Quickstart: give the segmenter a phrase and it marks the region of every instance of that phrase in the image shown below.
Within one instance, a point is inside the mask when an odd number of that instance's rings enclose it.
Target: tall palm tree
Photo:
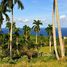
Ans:
[[[24,9],[22,8],[24,8],[22,2],[19,0],[3,0],[3,3],[6,3],[8,8],[10,8],[12,12],[12,21],[11,25],[10,36],[10,58],[12,58],[12,32],[13,20],[14,22],[13,18],[14,14],[13,13],[14,13],[14,9],[13,9],[15,4],[18,4],[18,8]]]
[[[65,55],[64,47],[64,44],[62,38],[62,34],[61,29],[59,16],[58,7],[58,2],[59,1],[55,0],[55,4],[56,12],[56,20],[58,28],[59,41],[61,50],[61,55],[63,59]]]
[[[47,28],[45,29],[49,36],[49,41],[50,51],[51,53],[51,47],[52,41],[51,43],[52,37],[52,25],[49,24]]]
[[[37,34],[40,30],[40,25],[42,25],[41,21],[39,20],[34,20],[33,24],[35,25],[32,27],[36,33],[36,45],[38,43],[37,40]]]
[[[55,26],[54,20],[55,22],[54,18],[55,10],[55,1],[53,2],[53,6],[52,17],[52,24],[53,34],[54,46],[56,56],[57,60],[59,60],[59,56],[57,51],[57,47],[56,38],[56,33],[55,29],[56,31]]]

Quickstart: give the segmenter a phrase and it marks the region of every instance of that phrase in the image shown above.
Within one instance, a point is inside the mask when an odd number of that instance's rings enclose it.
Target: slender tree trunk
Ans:
[[[57,60],[59,60],[59,56],[57,51],[56,40],[56,34],[54,22],[54,13],[52,11],[52,23],[53,27],[52,25],[53,29],[53,36],[54,44],[54,48]]]
[[[49,41],[50,52],[51,54],[51,43],[52,45],[51,40],[51,36],[50,34]]]
[[[36,45],[37,43],[37,31],[36,33]]]
[[[12,11],[12,21],[11,25],[10,36],[10,58],[12,58],[12,32],[13,20],[13,8]]]
[[[61,51],[61,55],[63,59],[65,55],[64,47],[64,44],[62,39],[62,35],[60,23],[59,14],[58,9],[58,5],[57,0],[55,0],[56,12],[56,19],[58,27],[58,30],[59,40]]]

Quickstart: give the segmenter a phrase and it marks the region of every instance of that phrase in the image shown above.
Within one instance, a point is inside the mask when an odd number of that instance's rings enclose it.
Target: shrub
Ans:
[[[8,57],[6,57],[1,60],[6,63],[7,62],[9,62],[10,58]]]

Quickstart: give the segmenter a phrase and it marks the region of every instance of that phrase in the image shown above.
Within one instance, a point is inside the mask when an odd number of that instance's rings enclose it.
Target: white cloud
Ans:
[[[66,15],[62,15],[61,14],[60,19],[65,19],[67,16]]]
[[[65,15],[61,15],[60,18],[61,27],[67,27],[67,16]]]
[[[17,22],[21,22],[25,23],[30,21],[30,19],[20,18],[15,18],[14,21]]]

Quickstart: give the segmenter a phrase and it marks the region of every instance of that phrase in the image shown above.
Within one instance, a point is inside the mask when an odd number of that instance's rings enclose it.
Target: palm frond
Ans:
[[[10,20],[9,16],[5,13],[4,14],[6,18],[6,21],[10,21]]]

